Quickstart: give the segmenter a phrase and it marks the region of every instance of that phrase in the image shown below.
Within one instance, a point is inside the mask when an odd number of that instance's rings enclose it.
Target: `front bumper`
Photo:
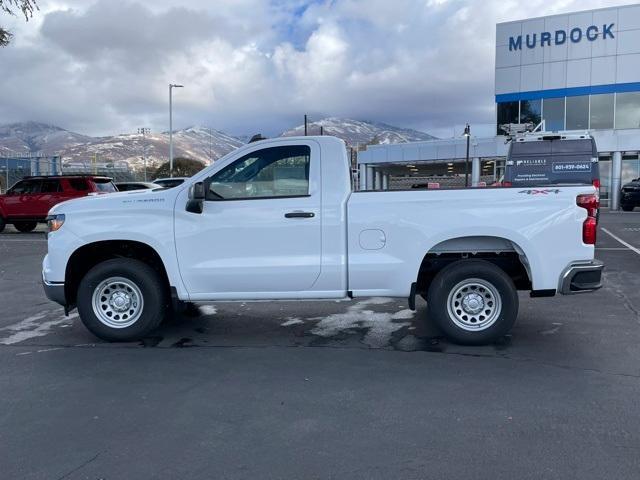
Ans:
[[[42,282],[44,291],[47,298],[67,308],[67,304],[65,294],[65,287],[64,283],[52,283],[45,280],[43,275]]]
[[[567,295],[572,294],[590,292],[602,288],[602,272],[604,268],[604,263],[598,260],[594,260],[587,263],[580,263],[570,264],[564,271],[560,278],[559,293]]]

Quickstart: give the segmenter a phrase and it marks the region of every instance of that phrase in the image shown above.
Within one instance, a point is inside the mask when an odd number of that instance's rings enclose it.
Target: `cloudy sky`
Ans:
[[[23,18],[0,15],[1,24],[15,33],[14,43],[0,50],[0,123],[33,120],[55,124],[84,134],[103,135],[135,131],[137,127],[147,126],[156,131],[168,130],[168,82],[183,83],[186,88],[174,91],[174,128],[198,124],[237,134],[261,132],[270,135],[300,123],[304,112],[314,117],[337,116],[380,121],[441,134],[454,125],[466,122],[489,123],[494,119],[493,91],[495,28],[496,22],[630,3],[625,1],[557,0],[181,0],[37,0],[41,10],[26,24]]]

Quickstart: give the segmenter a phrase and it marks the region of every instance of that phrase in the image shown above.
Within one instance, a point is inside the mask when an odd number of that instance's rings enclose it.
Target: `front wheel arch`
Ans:
[[[117,258],[131,258],[142,262],[148,265],[158,272],[167,291],[170,292],[170,283],[165,265],[157,251],[149,245],[139,241],[123,240],[108,240],[86,244],[74,251],[67,262],[65,273],[65,296],[68,306],[76,305],[77,293],[81,281],[91,268],[104,261]]]

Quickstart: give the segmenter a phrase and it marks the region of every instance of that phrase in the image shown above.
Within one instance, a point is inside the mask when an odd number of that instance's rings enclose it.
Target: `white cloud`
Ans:
[[[44,121],[89,134],[129,131],[146,124],[159,131],[167,128],[167,84],[174,81],[186,84],[175,96],[175,125],[205,124],[234,133],[262,132],[271,135],[299,121],[303,113],[361,118],[438,131],[463,122],[491,122],[493,118],[493,85],[495,22],[505,21],[622,3],[587,0],[542,1],[490,0],[354,0],[296,1],[227,0],[207,1],[149,0],[41,1],[41,11],[27,24],[21,18],[0,17],[16,34],[14,45],[0,50],[2,102],[0,106],[0,123],[30,119]]]

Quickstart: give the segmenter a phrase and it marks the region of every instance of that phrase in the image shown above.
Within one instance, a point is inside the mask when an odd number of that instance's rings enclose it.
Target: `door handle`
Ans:
[[[284,214],[285,218],[312,218],[316,215],[312,212],[306,212],[297,211],[293,212],[289,212]]]

